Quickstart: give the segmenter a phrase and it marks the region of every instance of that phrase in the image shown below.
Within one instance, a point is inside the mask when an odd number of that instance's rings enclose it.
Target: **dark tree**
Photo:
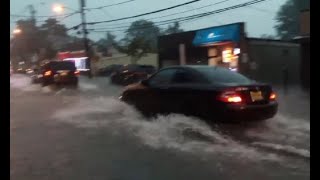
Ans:
[[[116,36],[115,36],[109,32],[107,32],[106,37],[101,39],[96,42],[97,48],[97,50],[103,54],[105,56],[106,56],[110,53],[109,51],[112,47],[116,47],[117,45],[116,39],[115,41]]]
[[[281,8],[276,17],[277,24],[276,24],[275,28],[280,39],[288,40],[294,38],[294,37],[299,35],[299,27],[300,25],[299,18],[301,10],[308,9],[309,9],[310,5],[310,0],[288,0]]]
[[[180,25],[179,22],[175,22],[173,25],[169,25],[169,26],[165,31],[164,33],[167,34],[171,34],[183,32],[183,29],[180,29]]]
[[[120,45],[118,46],[118,50],[125,53],[130,56],[131,56],[131,59],[132,63],[136,63],[140,58],[148,53],[158,52],[157,51],[157,38],[160,34],[160,30],[153,22],[145,20],[140,20],[133,22],[126,32],[126,34],[125,38],[120,41]]]

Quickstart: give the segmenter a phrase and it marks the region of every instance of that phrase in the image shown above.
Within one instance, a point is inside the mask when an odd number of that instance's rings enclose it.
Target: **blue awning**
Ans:
[[[210,28],[202,30],[197,31],[195,37],[193,41],[193,45],[198,46],[208,44],[221,42],[228,41],[239,42],[240,40],[240,24],[232,24],[230,25],[222,26]]]

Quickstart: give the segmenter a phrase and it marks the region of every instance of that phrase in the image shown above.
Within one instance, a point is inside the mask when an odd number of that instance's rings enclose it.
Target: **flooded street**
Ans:
[[[11,178],[16,180],[21,179],[137,179],[229,179],[245,180],[252,179],[268,180],[275,179],[310,179],[310,107],[309,96],[296,89],[292,89],[286,96],[278,89],[280,107],[277,115],[272,119],[252,124],[237,124],[209,125],[198,118],[175,114],[148,119],[144,117],[132,107],[119,101],[118,96],[121,92],[122,87],[110,85],[108,78],[81,79],[78,89],[59,89],[52,87],[42,87],[38,85],[31,85],[28,77],[21,75],[12,75],[11,80],[11,86],[10,103],[11,107],[10,118]]]

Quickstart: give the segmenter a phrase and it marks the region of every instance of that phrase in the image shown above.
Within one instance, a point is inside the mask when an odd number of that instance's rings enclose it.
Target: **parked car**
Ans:
[[[31,83],[34,84],[41,83],[41,82],[43,75],[39,68],[35,68],[34,70],[33,68],[33,71],[30,75],[31,79]]]
[[[26,74],[26,69],[25,69],[21,67],[19,67],[18,69],[17,67],[16,73],[22,74]]]
[[[149,78],[138,83],[127,86],[123,93],[119,98],[123,101],[133,105],[145,115],[176,113],[195,116],[212,121],[222,121],[226,122],[242,120],[246,121],[255,120],[263,120],[271,118],[277,113],[278,106],[275,93],[270,85],[258,83],[240,74],[221,67],[202,66],[176,66],[162,69]]]
[[[127,85],[138,82],[147,78],[155,72],[156,72],[156,68],[154,66],[146,65],[128,65],[124,66],[117,71],[112,74],[111,77],[111,81],[113,84],[126,85]]]
[[[109,76],[114,72],[118,70],[123,67],[123,65],[117,64],[114,64],[110,65],[104,68],[99,69],[97,75],[100,76]]]
[[[34,73],[34,69],[29,68],[27,69],[26,70],[26,74],[30,75]]]
[[[67,84],[77,86],[78,84],[78,77],[80,73],[78,70],[77,72],[74,62],[70,61],[50,61],[41,67],[39,75],[41,74],[42,75],[41,80],[43,86],[49,85],[52,84],[58,84],[56,85]]]

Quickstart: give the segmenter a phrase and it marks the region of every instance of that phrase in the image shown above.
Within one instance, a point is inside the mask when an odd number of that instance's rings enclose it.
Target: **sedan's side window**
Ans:
[[[200,83],[202,82],[200,77],[197,77],[194,73],[184,70],[178,70],[174,75],[172,81],[173,84],[187,84]]]
[[[178,70],[174,69],[165,69],[167,70],[163,70],[156,74],[151,78],[149,82],[151,86],[158,86],[169,85],[171,83],[173,76],[176,72]]]

